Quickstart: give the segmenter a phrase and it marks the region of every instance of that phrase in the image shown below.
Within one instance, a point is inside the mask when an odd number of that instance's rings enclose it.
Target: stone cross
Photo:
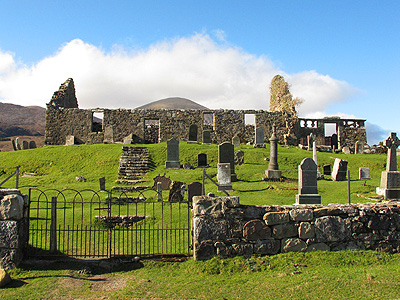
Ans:
[[[399,145],[400,145],[400,141],[397,137],[395,132],[391,132],[388,138],[384,141],[384,145],[389,148],[388,149],[388,153],[386,171],[397,171],[397,157],[396,150]]]

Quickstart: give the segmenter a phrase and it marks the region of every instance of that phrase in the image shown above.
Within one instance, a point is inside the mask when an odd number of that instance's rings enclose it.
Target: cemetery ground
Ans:
[[[137,298],[162,299],[224,299],[325,298],[335,299],[352,298],[379,299],[398,298],[400,289],[398,269],[400,265],[400,255],[367,251],[341,251],[337,252],[292,253],[263,257],[220,259],[215,258],[205,262],[196,262],[191,259],[180,262],[149,260],[143,261],[144,267],[130,271],[105,273],[96,271],[82,272],[85,261],[62,263],[43,262],[40,266],[26,263],[11,271],[14,282],[0,293],[1,299],[133,299]],[[67,188],[79,190],[88,189],[99,190],[98,177],[105,177],[107,190],[116,184],[122,145],[98,145],[55,146],[21,151],[0,153],[0,174],[2,170],[6,173],[0,176],[1,181],[14,171],[16,166],[20,164],[20,190],[26,194],[30,187],[61,190]],[[264,205],[294,204],[297,192],[297,167],[304,157],[312,157],[312,152],[290,147],[278,146],[279,168],[286,180],[282,182],[269,182],[261,180],[268,166],[269,144],[265,149],[242,145],[234,150],[244,150],[244,165],[234,166],[239,182],[232,182],[234,191],[229,195],[239,196],[242,204]],[[348,168],[351,172],[351,199],[352,203],[375,202],[375,188],[379,185],[381,171],[385,170],[386,154],[352,155],[325,153],[318,153],[318,165],[333,164],[335,157],[348,160]],[[152,186],[154,177],[165,172],[171,179],[185,182],[202,181],[202,169],[179,170],[165,169],[166,143],[139,146],[148,146],[152,167],[143,185]],[[204,153],[208,156],[207,174],[216,180],[218,157],[218,145],[189,144],[180,142],[180,162],[197,166],[197,154]],[[318,189],[323,204],[348,202],[347,182],[333,182],[327,175],[325,180],[318,181]],[[370,167],[372,179],[366,182],[358,180],[358,167]],[[212,182],[206,178],[205,190],[223,196]],[[7,188],[15,188],[15,176],[3,186]],[[75,181],[76,176],[85,176],[86,182]],[[168,195],[164,192],[164,200]],[[33,173],[27,176],[23,173]]]

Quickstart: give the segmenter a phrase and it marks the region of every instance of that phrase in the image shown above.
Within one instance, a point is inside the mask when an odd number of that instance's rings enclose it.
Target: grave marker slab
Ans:
[[[233,182],[237,181],[237,176],[235,173],[235,169],[234,164],[235,166],[234,159],[234,147],[231,143],[227,142],[225,142],[219,145],[219,163],[230,163],[231,181]]]
[[[71,135],[67,135],[66,138],[66,140],[65,145],[67,146],[74,145],[75,143],[75,136]]]
[[[196,142],[197,144],[197,135],[198,129],[197,125],[193,124],[189,127],[189,137],[188,141],[191,142]]]
[[[218,188],[218,192],[227,191],[232,191],[230,163],[220,163],[218,164],[217,165],[217,178],[219,187]]]
[[[298,168],[298,193],[296,196],[296,204],[321,204],[321,197],[318,193],[317,184],[317,166],[312,158],[305,158],[301,163]]]
[[[326,175],[331,175],[331,165],[329,164],[327,164],[323,166],[323,174]]]
[[[264,128],[262,127],[257,127],[255,130],[255,144],[252,146],[255,148],[265,148],[264,139]]]
[[[166,168],[169,169],[179,169],[180,167],[179,154],[179,141],[177,141],[177,140],[173,138],[167,141],[167,153]]]
[[[347,166],[348,162],[347,161],[342,159],[336,158],[334,164],[331,177],[333,181],[345,181],[347,177]]]
[[[211,144],[211,131],[207,130],[203,131],[203,144]]]
[[[106,125],[104,129],[104,136],[103,143],[106,144],[112,144],[114,143],[114,139],[113,126],[109,125]],[[132,144],[132,139],[131,142]]]
[[[370,177],[370,169],[366,167],[360,167],[359,170],[359,179],[362,180],[368,180],[372,179]]]
[[[240,139],[236,134],[232,139],[232,143],[234,146],[235,147],[240,147]]]
[[[169,190],[172,181],[171,181],[170,177],[166,177],[164,172],[164,175],[162,176],[160,176],[160,174],[153,178],[154,182],[152,189],[155,190],[157,190],[157,184],[160,183],[161,183],[161,189],[164,190]]]
[[[187,186],[188,200],[188,201],[192,201],[192,198],[195,196],[201,196],[202,194],[202,184],[199,182],[192,182]]]
[[[198,154],[198,167],[208,167],[207,160],[207,155],[203,153],[199,153],[201,154]]]

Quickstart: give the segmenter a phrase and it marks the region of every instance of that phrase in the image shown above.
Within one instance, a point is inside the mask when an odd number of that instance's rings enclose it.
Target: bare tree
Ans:
[[[296,116],[297,114],[296,107],[304,101],[299,98],[293,98],[293,97],[289,90],[290,86],[285,80],[283,76],[279,75],[275,75],[271,81],[270,90],[270,100],[269,111],[278,111],[290,114]]]

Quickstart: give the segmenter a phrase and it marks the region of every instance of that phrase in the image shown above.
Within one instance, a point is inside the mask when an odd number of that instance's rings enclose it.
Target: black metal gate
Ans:
[[[117,195],[110,192],[87,190],[78,191],[69,189],[60,191],[56,190],[49,190],[29,189],[29,229],[29,256],[50,256],[95,257],[135,256],[146,257],[172,255],[191,255],[191,202],[173,202],[156,200],[161,197],[153,190],[139,191],[135,193],[121,193]]]

